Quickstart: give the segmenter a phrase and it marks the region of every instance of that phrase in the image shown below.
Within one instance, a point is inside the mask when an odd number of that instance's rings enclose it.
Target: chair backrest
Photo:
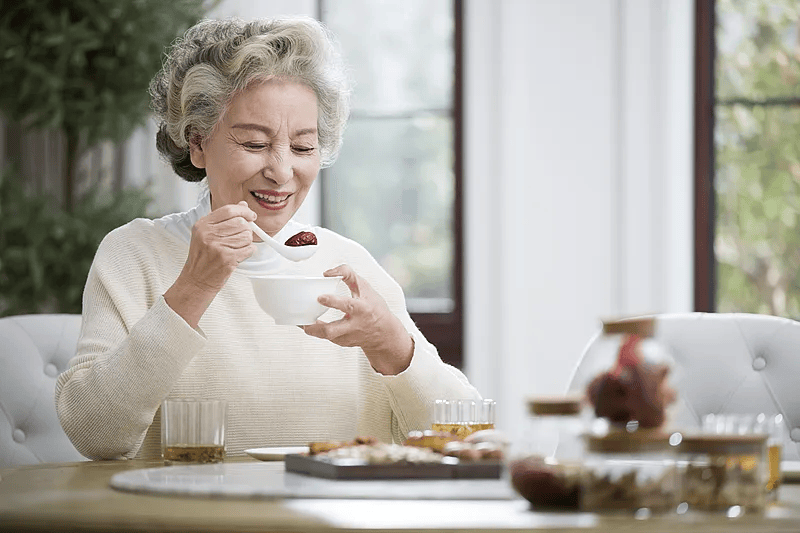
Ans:
[[[85,460],[71,443],[61,427],[56,412],[54,400],[55,383],[58,375],[66,369],[69,360],[74,357],[81,324],[81,315],[59,314],[13,316],[0,318],[0,413],[0,467],[6,467],[47,462],[63,462]]]
[[[679,372],[680,404],[676,410],[674,419],[677,426],[699,428],[705,415],[727,413],[781,413],[784,418],[784,459],[800,460],[800,357],[800,322],[785,318],[763,315],[736,313],[683,313],[656,316],[656,338],[669,349],[676,361]],[[577,383],[585,383],[591,363],[586,356],[599,337],[595,337],[589,342],[572,377],[570,388],[574,391]]]

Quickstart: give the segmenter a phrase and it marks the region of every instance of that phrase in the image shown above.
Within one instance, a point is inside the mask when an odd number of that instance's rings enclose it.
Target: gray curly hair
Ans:
[[[202,180],[207,172],[191,164],[189,147],[191,139],[207,139],[233,97],[252,83],[275,77],[283,77],[297,80],[311,88],[316,94],[319,112],[318,131],[322,167],[330,166],[337,158],[349,112],[350,82],[333,36],[320,22],[306,16],[246,22],[237,19],[205,20],[192,27],[171,46],[162,68],[150,83],[151,104],[160,122],[156,138],[157,149],[181,178],[193,182]]]

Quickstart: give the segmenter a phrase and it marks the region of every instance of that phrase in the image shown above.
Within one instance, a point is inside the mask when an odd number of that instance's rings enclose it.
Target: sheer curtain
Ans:
[[[691,183],[692,140],[693,4],[692,0],[577,0],[546,2],[472,0],[466,3],[465,224],[466,373],[481,391],[497,400],[499,425],[513,434],[524,414],[524,396],[564,393],[574,364],[602,318],[640,313],[691,311],[692,190]]]

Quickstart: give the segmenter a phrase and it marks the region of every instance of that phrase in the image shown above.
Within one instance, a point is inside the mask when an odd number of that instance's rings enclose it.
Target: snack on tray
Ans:
[[[447,456],[455,457],[464,462],[485,461],[497,461],[502,459],[504,454],[501,446],[495,443],[487,442],[452,441],[446,444],[442,453]]]
[[[474,443],[489,443],[493,444],[498,448],[504,451],[506,450],[510,443],[510,442],[507,436],[499,430],[495,429],[489,429],[485,430],[481,430],[471,434],[463,439],[465,442]]]
[[[313,442],[309,443],[309,455],[316,455],[328,452],[332,450],[340,448],[348,445],[349,444],[344,442],[338,441],[323,441],[319,442]]]
[[[341,459],[360,461],[371,465],[380,464],[417,464],[428,463],[439,464],[443,462],[445,456],[427,448],[389,444],[378,442],[371,444],[362,444],[340,447],[317,455],[317,457],[334,460]]]
[[[445,462],[447,457],[456,457],[462,462],[497,461],[502,460],[504,443],[498,440],[497,436],[487,434],[488,440],[463,441],[448,432],[429,431],[411,431],[404,444],[385,444],[372,437],[357,437],[352,441],[328,441],[310,442],[309,447],[309,455],[323,457],[327,459],[351,459],[364,461],[370,464],[410,463],[438,463]]]
[[[442,453],[446,445],[451,442],[460,441],[458,437],[448,432],[443,432],[428,430],[424,431],[410,431],[404,445],[425,448],[429,448],[437,452]]]
[[[294,246],[292,247],[311,245],[317,245],[317,240],[315,234],[311,232],[305,231],[301,231],[288,239],[285,243],[286,246]]]
[[[369,436],[357,436],[352,443],[355,445],[373,445],[381,443],[377,438]]]
[[[613,423],[624,424],[630,421],[637,421],[641,428],[658,428],[665,422],[667,406],[675,400],[675,392],[668,386],[667,379],[670,370],[667,365],[650,363],[644,360],[637,347],[642,338],[635,335],[630,335],[621,346],[616,364],[614,368],[595,377],[587,387],[587,396],[594,407],[596,416],[606,418]]]
[[[368,436],[358,436],[352,441],[319,441],[309,443],[309,455],[316,455],[326,453],[336,449],[366,445],[374,445],[379,444],[379,440],[377,438]]]

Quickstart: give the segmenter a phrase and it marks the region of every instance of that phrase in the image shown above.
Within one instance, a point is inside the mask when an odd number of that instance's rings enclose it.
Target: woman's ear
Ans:
[[[206,168],[204,151],[202,145],[202,138],[198,135],[193,135],[190,140],[189,145],[190,155],[190,159],[193,165],[198,168]]]

